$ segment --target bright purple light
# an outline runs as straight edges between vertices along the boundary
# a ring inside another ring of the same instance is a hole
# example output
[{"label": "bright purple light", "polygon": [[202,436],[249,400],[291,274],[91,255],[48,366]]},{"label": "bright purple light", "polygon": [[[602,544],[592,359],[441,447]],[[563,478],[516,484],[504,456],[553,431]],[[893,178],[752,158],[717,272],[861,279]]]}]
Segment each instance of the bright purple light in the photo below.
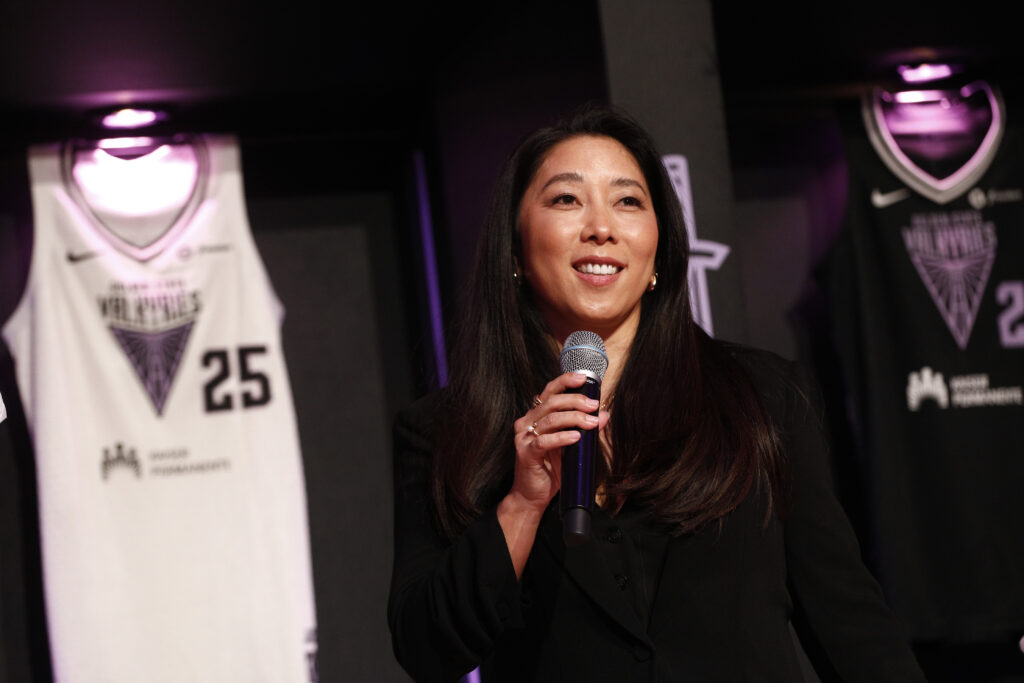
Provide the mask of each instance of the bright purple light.
[{"label": "bright purple light", "polygon": [[914,67],[903,65],[898,67],[898,72],[906,83],[923,83],[947,78],[953,74],[953,68],[947,64],[931,64],[925,63]]},{"label": "bright purple light", "polygon": [[160,114],[153,110],[128,108],[122,108],[103,117],[102,123],[105,127],[115,129],[131,129],[143,127],[154,123],[161,118]]},{"label": "bright purple light", "polygon": [[903,104],[913,104],[948,101],[950,96],[948,93],[940,90],[909,90],[895,93],[894,97],[896,102]]},{"label": "bright purple light", "polygon": [[955,91],[933,90],[909,90],[891,94],[883,98],[892,104],[884,114],[887,128],[893,135],[949,135],[967,132],[971,124],[971,120],[964,109]]},{"label": "bright purple light", "polygon": [[[434,246],[434,238],[425,165],[423,154],[418,149],[413,155],[418,201],[422,248],[427,285],[428,303],[430,311],[431,327],[438,380],[440,386],[446,386],[448,381],[447,360],[440,293],[440,288]],[[479,683],[479,676],[475,681]]]}]

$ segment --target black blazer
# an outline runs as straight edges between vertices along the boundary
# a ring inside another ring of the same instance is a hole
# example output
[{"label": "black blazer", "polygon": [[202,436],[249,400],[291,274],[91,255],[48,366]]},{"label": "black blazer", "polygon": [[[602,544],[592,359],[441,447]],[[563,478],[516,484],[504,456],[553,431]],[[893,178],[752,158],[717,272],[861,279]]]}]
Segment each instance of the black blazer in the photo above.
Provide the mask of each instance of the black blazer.
[{"label": "black blazer", "polygon": [[434,529],[428,485],[433,431],[440,404],[438,395],[426,397],[398,415],[395,422],[395,556],[388,615],[396,658],[417,681],[453,681],[479,664],[484,681],[802,681],[802,675],[788,624],[795,607],[800,607],[836,670],[848,681],[921,681],[925,680],[885,605],[878,585],[863,566],[856,538],[832,491],[820,421],[807,398],[806,385],[791,365],[768,353],[744,351],[737,356],[748,369],[768,413],[779,428],[793,477],[794,505],[788,517],[763,525],[763,502],[755,492],[718,526],[669,542],[649,624],[646,629],[622,593],[593,543],[574,550],[564,547],[556,505],[547,511],[520,582],[516,578],[504,538],[493,508],[475,522],[455,544],[448,544]]}]

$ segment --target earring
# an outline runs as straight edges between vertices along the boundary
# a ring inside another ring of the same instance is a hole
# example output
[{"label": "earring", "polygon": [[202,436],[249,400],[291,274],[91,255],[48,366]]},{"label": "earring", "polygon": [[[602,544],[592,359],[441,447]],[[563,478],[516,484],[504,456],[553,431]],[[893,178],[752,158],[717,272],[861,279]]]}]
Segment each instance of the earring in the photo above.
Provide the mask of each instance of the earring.
[{"label": "earring", "polygon": [[657,287],[657,282],[658,274],[655,272],[651,277],[647,291],[652,291]]},{"label": "earring", "polygon": [[513,278],[515,284],[521,286],[522,281],[518,267],[517,265],[512,274]]}]

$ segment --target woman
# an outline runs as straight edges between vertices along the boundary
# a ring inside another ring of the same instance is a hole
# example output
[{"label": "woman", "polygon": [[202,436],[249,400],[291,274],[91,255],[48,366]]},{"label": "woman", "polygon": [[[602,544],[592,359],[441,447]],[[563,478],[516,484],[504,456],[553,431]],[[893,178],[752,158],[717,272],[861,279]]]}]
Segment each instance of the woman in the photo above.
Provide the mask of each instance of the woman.
[{"label": "woman", "polygon": [[[802,680],[789,622],[796,609],[809,622],[834,667],[847,681],[923,681],[909,649],[897,634],[877,585],[862,566],[855,537],[830,490],[822,435],[797,373],[778,357],[713,341],[693,322],[688,298],[686,234],[678,202],[650,138],[634,121],[614,110],[588,107],[558,125],[532,133],[510,157],[498,183],[483,235],[455,352],[451,385],[400,414],[395,423],[396,536],[394,569],[388,614],[396,657],[416,680],[453,680],[480,665],[483,681],[684,680],[689,681]],[[564,547],[557,507],[561,449],[579,438],[579,430],[599,429],[601,447],[593,538],[578,549]],[[582,384],[582,375],[558,374],[559,343],[573,330],[592,330],[604,339],[610,361],[602,385],[602,407],[568,390]]]}]

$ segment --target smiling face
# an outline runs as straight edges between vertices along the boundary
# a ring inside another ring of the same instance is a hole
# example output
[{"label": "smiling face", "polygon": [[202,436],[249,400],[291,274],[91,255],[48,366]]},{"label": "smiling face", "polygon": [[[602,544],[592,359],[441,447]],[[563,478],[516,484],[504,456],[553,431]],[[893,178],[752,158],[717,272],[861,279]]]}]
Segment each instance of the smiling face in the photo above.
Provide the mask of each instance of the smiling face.
[{"label": "smiling face", "polygon": [[521,265],[526,285],[530,287],[553,334],[560,340],[573,330],[592,330],[606,339],[617,332],[634,332],[639,321],[641,300],[653,274],[658,240],[657,220],[643,173],[632,154],[619,142],[609,137],[582,135],[559,142],[546,155],[522,197],[519,209],[521,245]]}]

